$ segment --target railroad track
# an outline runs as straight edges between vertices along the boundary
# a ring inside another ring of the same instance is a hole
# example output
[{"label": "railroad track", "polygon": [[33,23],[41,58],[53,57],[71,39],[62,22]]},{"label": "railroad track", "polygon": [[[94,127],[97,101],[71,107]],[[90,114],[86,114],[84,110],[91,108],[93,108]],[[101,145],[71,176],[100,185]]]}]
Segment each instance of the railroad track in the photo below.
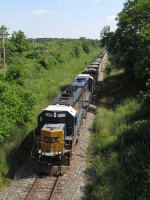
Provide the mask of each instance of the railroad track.
[{"label": "railroad track", "polygon": [[40,176],[36,177],[36,178],[33,183],[29,189],[28,193],[25,198],[25,200],[40,200],[38,199],[47,200],[52,200],[54,199],[54,195],[60,178],[60,175],[56,175],[58,176],[49,177],[51,176]]}]

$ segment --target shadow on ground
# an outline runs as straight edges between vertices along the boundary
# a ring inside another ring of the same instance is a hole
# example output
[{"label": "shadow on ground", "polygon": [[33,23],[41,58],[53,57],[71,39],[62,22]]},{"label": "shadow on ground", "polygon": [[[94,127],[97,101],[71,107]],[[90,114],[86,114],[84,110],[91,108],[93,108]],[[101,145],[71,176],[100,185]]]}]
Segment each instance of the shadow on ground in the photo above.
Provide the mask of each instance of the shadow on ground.
[{"label": "shadow on ground", "polygon": [[101,88],[101,92],[99,102],[100,102],[99,105],[100,106],[107,108],[111,108],[113,109],[117,106],[124,100],[127,98],[137,97],[136,96],[139,90],[135,85],[133,78],[129,75],[122,73],[117,75],[112,75],[107,77],[102,81]]},{"label": "shadow on ground", "polygon": [[[19,146],[11,150],[6,159],[10,170],[9,171],[6,176],[7,178],[12,179],[15,177],[17,171],[29,158],[31,154],[31,150],[33,143],[33,131],[31,131],[20,144]],[[31,165],[31,162],[30,163]]]}]

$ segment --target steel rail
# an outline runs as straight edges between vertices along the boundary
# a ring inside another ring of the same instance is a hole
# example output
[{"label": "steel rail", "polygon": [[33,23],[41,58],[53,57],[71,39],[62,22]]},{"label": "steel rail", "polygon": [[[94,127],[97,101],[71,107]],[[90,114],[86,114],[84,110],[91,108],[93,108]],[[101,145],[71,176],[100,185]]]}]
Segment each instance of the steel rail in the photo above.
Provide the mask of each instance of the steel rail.
[{"label": "steel rail", "polygon": [[56,190],[60,176],[61,175],[58,175],[56,180],[54,184],[54,186],[51,192],[50,196],[48,200],[53,200],[54,194]]},{"label": "steel rail", "polygon": [[39,177],[37,177],[34,182],[30,190],[25,199],[25,200],[29,200],[32,195],[32,194],[37,183],[39,179]]}]

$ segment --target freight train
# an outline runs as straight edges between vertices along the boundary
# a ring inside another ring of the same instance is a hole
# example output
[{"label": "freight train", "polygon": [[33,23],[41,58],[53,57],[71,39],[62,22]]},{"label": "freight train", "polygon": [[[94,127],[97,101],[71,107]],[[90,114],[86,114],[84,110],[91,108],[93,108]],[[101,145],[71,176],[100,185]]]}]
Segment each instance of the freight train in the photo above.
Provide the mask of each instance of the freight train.
[{"label": "freight train", "polygon": [[46,173],[50,173],[50,172],[54,166],[69,166],[70,162],[71,155],[74,147],[77,142],[80,135],[80,128],[81,126],[89,105],[93,94],[95,90],[99,75],[101,66],[102,56],[100,56],[81,74],[78,75],[73,81],[70,87],[68,87],[65,91],[61,93],[55,98],[54,102],[42,111],[38,116],[38,125],[34,135],[34,144],[32,150],[32,159],[35,170],[39,172]]}]

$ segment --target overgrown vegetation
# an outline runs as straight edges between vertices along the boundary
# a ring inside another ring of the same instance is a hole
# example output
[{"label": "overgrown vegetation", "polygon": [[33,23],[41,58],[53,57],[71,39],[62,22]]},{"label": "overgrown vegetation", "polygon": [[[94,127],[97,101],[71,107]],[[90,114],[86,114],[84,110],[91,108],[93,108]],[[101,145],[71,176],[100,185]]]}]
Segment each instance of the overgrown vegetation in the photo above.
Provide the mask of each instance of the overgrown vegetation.
[{"label": "overgrown vegetation", "polygon": [[[38,113],[45,107],[51,103],[58,93],[69,85],[75,76],[79,73],[96,57],[100,50],[97,41],[92,40],[80,39],[73,40],[69,39],[35,39],[34,41],[31,39],[27,39],[25,35],[22,31],[14,32],[10,38],[5,38],[7,71],[0,69],[0,107],[1,111],[0,118],[1,122],[0,127],[0,187],[7,180],[3,177],[8,177],[13,176],[16,170],[25,159],[29,156],[31,141],[31,135],[29,134],[36,126]],[[0,41],[0,62],[2,67],[3,60],[2,41]],[[88,46],[90,52],[85,52],[82,47],[84,41]],[[1,27],[0,32],[3,28],[7,32],[7,27]]]},{"label": "overgrown vegetation", "polygon": [[128,77],[120,70],[118,75],[115,69],[115,76],[113,71],[111,75],[107,76],[102,85],[102,91],[101,95],[100,106],[98,110],[94,121],[93,128],[94,135],[92,140],[94,141],[94,151],[92,146],[90,151],[95,152],[90,157],[91,169],[90,167],[89,172],[94,171],[89,179],[85,195],[85,199],[100,200],[127,200],[125,199],[131,200],[135,199],[140,200],[148,200],[150,197],[150,161],[149,157],[150,153],[150,112],[148,105],[141,103],[136,97],[138,90],[136,89],[133,81],[129,83]]}]

